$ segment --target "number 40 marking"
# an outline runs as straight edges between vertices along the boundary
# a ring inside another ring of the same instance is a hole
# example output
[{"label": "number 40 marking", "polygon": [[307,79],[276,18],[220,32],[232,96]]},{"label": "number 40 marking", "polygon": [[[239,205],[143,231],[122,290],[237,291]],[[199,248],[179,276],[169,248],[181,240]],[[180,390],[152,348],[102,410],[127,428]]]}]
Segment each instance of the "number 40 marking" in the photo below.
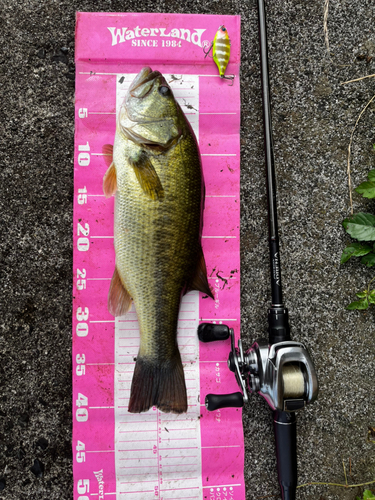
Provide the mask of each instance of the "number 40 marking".
[{"label": "number 40 marking", "polygon": [[87,408],[84,407],[89,405],[88,404],[88,398],[82,394],[78,392],[78,398],[76,401],[76,406],[78,407],[76,411],[76,420],[79,422],[86,422],[88,419],[88,412]]}]

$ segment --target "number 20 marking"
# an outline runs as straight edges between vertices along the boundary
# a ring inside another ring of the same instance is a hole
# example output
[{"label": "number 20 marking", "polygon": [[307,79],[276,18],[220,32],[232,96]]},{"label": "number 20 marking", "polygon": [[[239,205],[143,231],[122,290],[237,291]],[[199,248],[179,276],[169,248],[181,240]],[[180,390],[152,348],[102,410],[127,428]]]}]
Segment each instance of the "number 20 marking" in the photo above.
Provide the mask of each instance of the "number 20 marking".
[{"label": "number 20 marking", "polygon": [[88,222],[83,225],[79,223],[77,223],[77,234],[78,236],[82,235],[84,236],[79,237],[77,241],[77,249],[80,251],[88,251],[89,249],[90,243],[88,238],[90,229]]},{"label": "number 20 marking", "polygon": [[87,223],[84,224],[84,228],[79,222],[77,225],[77,234],[78,236],[81,234],[87,237],[89,234],[89,224]]}]

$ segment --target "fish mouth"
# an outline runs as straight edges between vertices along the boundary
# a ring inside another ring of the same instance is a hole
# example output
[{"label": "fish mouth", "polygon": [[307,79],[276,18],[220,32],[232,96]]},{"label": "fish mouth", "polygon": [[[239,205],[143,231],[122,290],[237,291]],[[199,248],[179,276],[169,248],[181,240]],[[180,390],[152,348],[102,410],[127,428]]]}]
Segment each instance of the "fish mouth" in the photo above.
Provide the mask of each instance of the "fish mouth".
[{"label": "fish mouth", "polygon": [[141,98],[145,97],[152,89],[154,80],[159,77],[163,80],[163,77],[159,71],[154,71],[149,67],[144,67],[139,73],[136,77],[132,83],[129,88],[129,93],[132,97]]}]

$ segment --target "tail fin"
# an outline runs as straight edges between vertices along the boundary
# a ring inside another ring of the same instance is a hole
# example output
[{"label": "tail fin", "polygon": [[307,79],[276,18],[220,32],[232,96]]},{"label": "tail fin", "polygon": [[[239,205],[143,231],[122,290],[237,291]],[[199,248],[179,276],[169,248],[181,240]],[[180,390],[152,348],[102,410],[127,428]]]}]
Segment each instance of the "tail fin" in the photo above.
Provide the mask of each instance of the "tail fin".
[{"label": "tail fin", "polygon": [[177,355],[171,360],[160,362],[144,358],[138,357],[136,363],[132,383],[128,411],[132,413],[137,413],[144,412],[153,406],[155,406],[165,413],[182,413],[187,411],[187,395],[184,374],[180,355],[177,351]]}]

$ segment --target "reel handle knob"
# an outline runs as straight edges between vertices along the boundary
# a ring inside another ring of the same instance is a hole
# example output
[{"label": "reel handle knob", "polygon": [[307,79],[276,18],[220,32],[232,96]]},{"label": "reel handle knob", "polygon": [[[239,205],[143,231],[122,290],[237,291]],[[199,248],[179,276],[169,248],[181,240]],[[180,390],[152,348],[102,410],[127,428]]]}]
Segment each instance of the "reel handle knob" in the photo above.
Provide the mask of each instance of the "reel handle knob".
[{"label": "reel handle knob", "polygon": [[205,400],[205,405],[208,411],[212,411],[223,408],[232,407],[241,408],[244,404],[243,396],[241,392],[235,392],[237,393],[217,395],[213,394],[207,394]]},{"label": "reel handle knob", "polygon": [[198,334],[199,340],[206,343],[208,342],[219,341],[228,339],[230,335],[230,331],[228,326],[220,324],[203,323],[198,326]]}]

